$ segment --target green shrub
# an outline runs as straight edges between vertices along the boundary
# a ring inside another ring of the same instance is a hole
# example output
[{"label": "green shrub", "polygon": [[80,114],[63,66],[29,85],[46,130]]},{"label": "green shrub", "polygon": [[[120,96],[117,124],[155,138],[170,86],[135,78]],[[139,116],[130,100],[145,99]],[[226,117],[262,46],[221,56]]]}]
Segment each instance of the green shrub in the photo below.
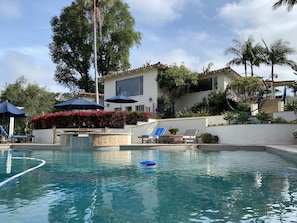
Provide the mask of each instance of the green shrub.
[{"label": "green shrub", "polygon": [[234,112],[230,111],[226,111],[226,112],[221,115],[223,115],[223,119],[229,122],[227,123],[230,125],[232,120],[235,120],[237,118],[238,114]]},{"label": "green shrub", "polygon": [[190,109],[192,112],[197,113],[201,110],[207,108],[208,106],[208,104],[206,98],[204,97],[202,101],[203,102],[198,102],[193,105]]},{"label": "green shrub", "polygon": [[242,124],[247,123],[249,121],[250,115],[246,112],[239,112],[236,120],[238,120],[236,121]]},{"label": "green shrub", "polygon": [[263,122],[267,122],[271,120],[271,117],[268,113],[264,112],[258,112],[260,113],[256,114],[256,118],[261,122],[262,125]]},{"label": "green shrub", "polygon": [[239,111],[241,112],[239,113],[248,112],[250,111],[250,103],[239,103],[237,109]]},{"label": "green shrub", "polygon": [[281,117],[278,117],[274,119],[273,118],[271,122],[274,123],[279,124],[283,124],[288,123],[285,119]]},{"label": "green shrub", "polygon": [[217,135],[213,135],[209,133],[202,133],[201,135],[201,139],[203,143],[217,143],[219,141],[219,137]]},{"label": "green shrub", "polygon": [[206,108],[199,110],[197,113],[198,116],[210,116],[211,115],[211,111],[207,108]]},{"label": "green shrub", "polygon": [[177,112],[177,116],[178,118],[187,117],[193,117],[196,115],[192,112],[190,112],[192,111],[186,108],[184,110],[180,110]]},{"label": "green shrub", "polygon": [[293,100],[295,101],[291,101],[286,104],[284,108],[285,111],[296,111],[297,109],[297,100]]}]

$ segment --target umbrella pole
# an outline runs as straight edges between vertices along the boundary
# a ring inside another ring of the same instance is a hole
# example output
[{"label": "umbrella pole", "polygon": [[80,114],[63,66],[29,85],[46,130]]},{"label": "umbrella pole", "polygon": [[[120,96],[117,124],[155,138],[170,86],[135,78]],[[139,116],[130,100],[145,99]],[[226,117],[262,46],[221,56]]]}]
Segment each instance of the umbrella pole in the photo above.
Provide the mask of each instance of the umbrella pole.
[{"label": "umbrella pole", "polygon": [[80,117],[81,119],[80,114],[80,108],[78,113],[79,119],[79,126],[78,126],[80,130],[80,124],[81,126],[80,121],[81,123]]},{"label": "umbrella pole", "polygon": [[14,117],[10,117],[9,132],[9,137],[13,136],[14,134]]}]

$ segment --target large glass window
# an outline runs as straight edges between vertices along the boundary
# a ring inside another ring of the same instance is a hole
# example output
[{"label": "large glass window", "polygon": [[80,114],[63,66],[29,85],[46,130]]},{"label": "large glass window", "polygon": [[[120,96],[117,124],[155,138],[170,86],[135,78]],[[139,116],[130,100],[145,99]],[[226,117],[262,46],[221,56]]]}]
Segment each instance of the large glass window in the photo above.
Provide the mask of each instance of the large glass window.
[{"label": "large glass window", "polygon": [[143,76],[138,76],[140,77],[131,78],[123,80],[116,81],[116,95],[134,96],[139,95],[143,95]]},{"label": "large glass window", "polygon": [[217,89],[217,77],[213,77],[215,78],[199,79],[198,81],[198,85],[194,85],[190,87],[189,92],[190,93],[203,91],[207,91]]}]

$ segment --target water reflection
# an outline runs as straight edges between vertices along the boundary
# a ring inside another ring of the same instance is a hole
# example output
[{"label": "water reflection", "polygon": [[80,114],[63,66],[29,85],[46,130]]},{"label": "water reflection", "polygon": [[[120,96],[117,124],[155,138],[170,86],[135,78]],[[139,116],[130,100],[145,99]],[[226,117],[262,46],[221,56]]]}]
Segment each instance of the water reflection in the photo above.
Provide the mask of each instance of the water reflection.
[{"label": "water reflection", "polygon": [[[5,222],[16,221],[22,213],[24,220],[30,214],[30,222],[61,222],[61,218],[66,222],[202,222],[281,222],[294,222],[297,214],[297,182],[296,165],[273,155],[262,152],[228,152],[212,153],[180,152],[168,153],[157,151],[114,151],[108,152],[34,152],[28,155],[47,160],[46,166],[26,175],[0,192],[0,216]],[[158,166],[150,172],[145,172],[139,166],[140,160],[155,160]],[[27,209],[32,210],[26,214]]]}]

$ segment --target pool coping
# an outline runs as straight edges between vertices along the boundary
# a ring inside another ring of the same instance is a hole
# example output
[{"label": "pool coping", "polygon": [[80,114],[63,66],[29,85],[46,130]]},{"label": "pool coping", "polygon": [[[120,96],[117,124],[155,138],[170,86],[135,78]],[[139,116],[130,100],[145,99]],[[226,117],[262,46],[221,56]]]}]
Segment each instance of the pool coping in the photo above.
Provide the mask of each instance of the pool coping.
[{"label": "pool coping", "polygon": [[[129,145],[97,147],[92,148],[92,150],[102,151],[135,150],[141,150],[145,149],[150,150],[173,151],[181,151],[196,150],[204,152],[209,152],[232,151],[264,151],[278,155],[286,159],[297,163],[297,145],[242,145],[220,144],[159,144],[149,143],[147,144],[133,144]],[[16,150],[55,150],[66,151],[70,149],[67,147],[62,147],[58,144],[48,144],[26,143],[8,143],[4,144],[0,144],[0,151],[3,150],[13,149]]]}]

